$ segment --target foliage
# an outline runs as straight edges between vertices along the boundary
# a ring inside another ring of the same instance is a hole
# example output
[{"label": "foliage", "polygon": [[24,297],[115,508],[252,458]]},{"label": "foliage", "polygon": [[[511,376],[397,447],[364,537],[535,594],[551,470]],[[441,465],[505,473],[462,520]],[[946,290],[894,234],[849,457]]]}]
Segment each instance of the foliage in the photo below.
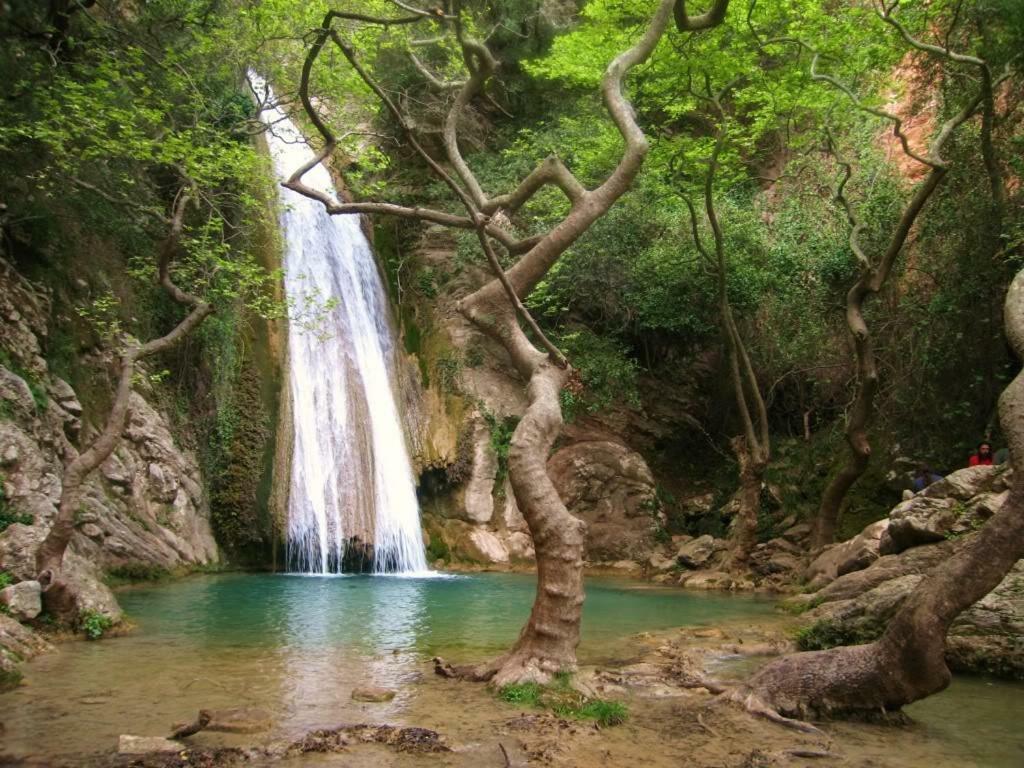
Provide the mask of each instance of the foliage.
[{"label": "foliage", "polygon": [[0,590],[12,584],[13,582],[13,577],[7,570],[2,570],[0,573]]},{"label": "foliage", "polygon": [[624,347],[613,338],[599,336],[584,328],[562,333],[555,338],[555,342],[569,358],[575,369],[579,372],[583,387],[582,393],[578,394],[568,389],[562,391],[563,413],[570,421],[580,409],[590,412],[595,412],[608,407],[615,402],[622,402],[635,407],[639,405],[637,382],[639,367],[635,361],[628,356]]},{"label": "foliage", "polygon": [[489,445],[496,459],[497,465],[493,489],[495,494],[500,497],[504,492],[505,479],[508,475],[508,464],[512,438],[519,421],[518,417],[511,416],[503,418],[483,408],[482,415],[489,428]]},{"label": "foliage", "polygon": [[571,676],[563,673],[556,676],[552,684],[546,686],[535,683],[523,683],[506,685],[499,690],[498,695],[503,701],[520,706],[550,710],[561,717],[596,721],[602,727],[618,725],[626,721],[628,714],[627,707],[622,702],[589,697],[574,689],[571,684]]},{"label": "foliage", "polygon": [[41,413],[47,409],[49,402],[49,398],[44,384],[14,358],[4,349],[0,348],[0,364],[21,378],[26,384],[30,392],[36,412]]},{"label": "foliage", "polygon": [[78,618],[78,627],[79,631],[83,632],[88,640],[100,640],[114,625],[113,621],[109,616],[91,609],[89,609],[81,612]]},{"label": "foliage", "polygon": [[443,392],[456,392],[458,385],[459,377],[463,367],[461,359],[454,352],[449,352],[438,358],[435,364],[437,384]]}]

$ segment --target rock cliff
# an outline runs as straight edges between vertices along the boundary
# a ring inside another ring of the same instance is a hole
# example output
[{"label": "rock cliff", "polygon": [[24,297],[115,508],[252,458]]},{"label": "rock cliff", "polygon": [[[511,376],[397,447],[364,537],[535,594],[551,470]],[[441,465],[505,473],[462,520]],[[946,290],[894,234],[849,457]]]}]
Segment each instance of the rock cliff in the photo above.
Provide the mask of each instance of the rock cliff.
[{"label": "rock cliff", "polygon": [[[209,509],[196,457],[176,440],[167,416],[154,406],[154,393],[143,374],[131,400],[129,421],[115,453],[90,477],[66,561],[66,572],[85,589],[83,607],[118,619],[121,615],[115,599],[102,580],[104,573],[121,569],[171,569],[215,563],[219,557],[209,521]],[[35,578],[35,552],[53,520],[60,494],[63,468],[98,428],[86,414],[95,411],[97,420],[106,414],[101,403],[87,410],[72,385],[52,373],[45,357],[53,320],[51,295],[46,287],[29,282],[0,257],[0,426],[0,508],[3,528],[0,532],[0,569],[14,582],[28,582]],[[77,363],[102,373],[113,360],[108,351],[93,349]]]}]

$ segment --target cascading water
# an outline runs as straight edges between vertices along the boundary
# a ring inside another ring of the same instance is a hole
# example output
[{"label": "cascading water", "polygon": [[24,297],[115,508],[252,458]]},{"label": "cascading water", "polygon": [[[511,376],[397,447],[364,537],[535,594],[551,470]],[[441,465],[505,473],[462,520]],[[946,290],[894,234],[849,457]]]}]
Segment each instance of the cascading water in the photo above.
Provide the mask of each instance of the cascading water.
[{"label": "cascading water", "polygon": [[[362,232],[358,215],[328,215],[322,204],[282,187],[280,224],[285,239],[284,281],[292,313],[289,332],[289,375],[294,431],[286,542],[287,568],[294,572],[327,574],[366,569],[366,555],[372,555],[372,570],[377,573],[407,573],[427,570],[411,465],[392,388],[394,336],[390,323],[386,296],[368,243]],[[285,179],[314,156],[296,127],[279,108],[270,108],[262,113],[276,174]],[[304,175],[304,183],[337,198],[328,170],[318,164]],[[329,310],[311,329],[302,320],[302,313],[318,306]]]}]

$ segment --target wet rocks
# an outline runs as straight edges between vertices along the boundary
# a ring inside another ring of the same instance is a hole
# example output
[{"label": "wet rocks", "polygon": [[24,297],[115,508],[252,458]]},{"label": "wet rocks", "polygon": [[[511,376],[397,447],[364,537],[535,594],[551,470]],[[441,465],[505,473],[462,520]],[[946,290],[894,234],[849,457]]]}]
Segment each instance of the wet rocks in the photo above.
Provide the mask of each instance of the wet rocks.
[{"label": "wet rocks", "polygon": [[710,570],[702,570],[681,576],[679,584],[691,589],[726,590],[748,590],[754,587],[753,582],[748,579],[722,571]]},{"label": "wet rocks", "polygon": [[17,583],[0,590],[0,605],[4,606],[8,614],[19,621],[34,619],[42,611],[42,602],[41,597],[42,591],[40,583],[34,579]]},{"label": "wet rocks", "polygon": [[40,653],[51,650],[52,646],[46,641],[14,618],[0,613],[0,692],[15,687],[20,682],[21,676],[19,668],[20,663],[31,659]]},{"label": "wet rocks", "polygon": [[[964,535],[978,529],[1002,504],[1008,495],[1008,490],[992,491],[991,487],[996,484],[998,468],[986,467],[974,467],[954,473],[940,484],[949,492],[950,496],[936,496],[934,489],[938,483],[899,505],[890,514],[890,524],[880,543],[880,551],[884,554],[895,554],[910,548]],[[973,486],[979,489],[978,494],[966,500],[953,495],[962,493],[964,488]],[[956,478],[962,473],[970,473],[970,478]],[[983,484],[989,487],[982,489]]]},{"label": "wet rocks", "polygon": [[123,734],[119,736],[118,753],[122,755],[141,755],[165,753],[175,753],[185,749],[185,745],[180,742],[160,737],[129,735]]},{"label": "wet rocks", "polygon": [[823,551],[807,568],[806,576],[812,587],[820,587],[833,581],[838,577],[867,567],[880,557],[880,542],[890,523],[888,518],[869,525],[859,534],[846,542],[834,545]]},{"label": "wet rocks", "polygon": [[678,562],[685,567],[693,569],[701,568],[711,559],[715,552],[715,538],[709,535],[704,535],[684,543],[679,548],[676,555]]},{"label": "wet rocks", "polygon": [[477,528],[472,530],[469,534],[467,544],[467,554],[471,559],[487,563],[509,563],[509,553],[507,548],[499,538],[489,530]]},{"label": "wet rocks", "polygon": [[356,701],[375,703],[389,702],[394,699],[396,695],[396,691],[387,688],[374,686],[364,686],[356,688],[352,691],[351,698]]}]

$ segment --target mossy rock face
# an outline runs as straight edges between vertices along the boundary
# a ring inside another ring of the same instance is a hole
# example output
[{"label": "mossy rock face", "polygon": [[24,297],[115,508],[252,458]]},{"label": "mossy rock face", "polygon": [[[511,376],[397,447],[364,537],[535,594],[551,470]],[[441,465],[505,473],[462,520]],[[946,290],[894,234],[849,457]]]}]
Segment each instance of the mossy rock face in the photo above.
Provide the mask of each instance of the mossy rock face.
[{"label": "mossy rock face", "polygon": [[232,553],[260,557],[272,535],[267,498],[259,493],[265,489],[264,478],[267,446],[272,434],[270,421],[261,391],[259,372],[250,361],[244,361],[232,394],[232,406],[238,415],[231,433],[220,447],[222,452],[217,460],[217,469],[210,477],[211,520],[220,543]]}]

